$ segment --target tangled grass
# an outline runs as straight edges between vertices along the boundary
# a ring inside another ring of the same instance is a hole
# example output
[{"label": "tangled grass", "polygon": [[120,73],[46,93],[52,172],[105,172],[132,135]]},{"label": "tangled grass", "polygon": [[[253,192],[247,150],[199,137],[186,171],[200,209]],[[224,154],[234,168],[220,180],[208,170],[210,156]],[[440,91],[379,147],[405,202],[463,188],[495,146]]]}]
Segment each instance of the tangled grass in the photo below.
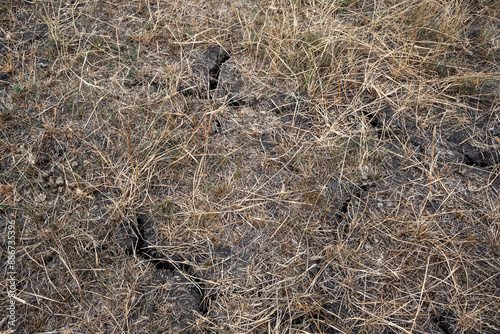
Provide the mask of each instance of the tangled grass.
[{"label": "tangled grass", "polygon": [[409,1],[292,0],[76,1],[10,1],[0,1],[0,225],[2,229],[2,263],[7,274],[9,220],[16,225],[16,326],[10,326],[7,309],[11,301],[7,279],[2,282],[0,330],[22,333],[495,333],[500,332],[500,168],[499,62],[500,58],[499,2],[495,1],[435,0]]}]

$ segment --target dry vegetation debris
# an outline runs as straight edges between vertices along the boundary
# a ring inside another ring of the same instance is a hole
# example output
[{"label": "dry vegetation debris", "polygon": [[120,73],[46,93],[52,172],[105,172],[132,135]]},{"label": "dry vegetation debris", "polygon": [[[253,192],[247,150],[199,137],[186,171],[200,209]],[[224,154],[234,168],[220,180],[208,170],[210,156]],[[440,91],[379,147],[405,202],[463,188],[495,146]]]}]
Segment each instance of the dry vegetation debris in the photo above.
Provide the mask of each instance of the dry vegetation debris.
[{"label": "dry vegetation debris", "polygon": [[[500,35],[498,2],[485,0],[361,1],[352,0],[130,1],[26,1],[0,0],[0,213],[2,264],[7,262],[7,221],[16,221],[17,316],[19,333],[494,333],[500,332],[500,107]],[[2,281],[1,310],[8,306],[7,283]],[[2,311],[0,330],[9,330],[6,313]]]}]

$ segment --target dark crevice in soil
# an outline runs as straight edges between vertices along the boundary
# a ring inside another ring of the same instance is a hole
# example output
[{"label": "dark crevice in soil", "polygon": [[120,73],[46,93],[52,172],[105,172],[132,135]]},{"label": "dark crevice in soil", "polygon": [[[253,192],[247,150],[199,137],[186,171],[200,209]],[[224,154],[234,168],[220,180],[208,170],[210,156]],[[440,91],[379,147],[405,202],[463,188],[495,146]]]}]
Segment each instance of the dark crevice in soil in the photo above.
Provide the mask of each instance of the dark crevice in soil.
[{"label": "dark crevice in soil", "polygon": [[216,130],[215,133],[222,133],[224,129],[224,128],[221,122],[217,119],[215,119]]},{"label": "dark crevice in soil", "polygon": [[369,124],[373,127],[376,128],[381,134],[383,127],[384,129],[385,121],[391,117],[393,113],[391,107],[387,107],[383,109],[376,113],[370,113],[366,111],[363,111],[363,113],[368,120]]},{"label": "dark crevice in soil", "polygon": [[219,85],[222,65],[229,60],[231,56],[225,50],[218,46],[211,46],[202,52],[201,55],[194,57],[193,72],[193,76],[186,83],[179,86],[179,91],[186,96],[194,96],[205,99],[209,99],[216,96],[216,92]]},{"label": "dark crevice in soil", "polygon": [[463,145],[461,148],[465,158],[465,163],[471,166],[484,167],[482,168],[493,166],[500,163],[500,152],[493,149],[489,150],[482,150],[474,148],[470,149],[471,145]]},{"label": "dark crevice in soil", "polygon": [[352,194],[343,204],[340,210],[345,215],[348,211],[348,207],[350,203],[353,199],[361,199],[363,192],[367,190],[374,185],[364,182],[360,185],[358,187],[357,185],[355,190]]},{"label": "dark crevice in soil", "polygon": [[146,233],[145,228],[147,221],[147,217],[141,214],[137,215],[137,226],[130,224],[132,232],[133,242],[134,247],[133,251],[138,256],[147,260],[154,265],[157,270],[169,270],[173,274],[177,272],[187,279],[193,286],[200,297],[200,301],[198,307],[202,315],[206,315],[209,311],[211,302],[216,298],[215,294],[209,292],[210,289],[203,283],[201,279],[195,276],[192,266],[184,262],[179,258],[166,259],[164,254],[154,248],[145,237]]},{"label": "dark crevice in soil", "polygon": [[476,140],[480,141],[480,142],[489,146],[489,148],[480,148],[470,143],[472,136],[465,131],[462,130],[451,133],[446,140],[452,145],[455,146],[457,151],[463,156],[465,164],[478,167],[489,167],[500,163],[500,150],[494,147],[496,146],[495,140],[484,135],[484,130],[478,135]]},{"label": "dark crevice in soil", "polygon": [[[349,197],[344,200],[341,205],[337,214],[335,214],[334,218],[337,224],[343,221],[347,220],[348,210],[349,212],[349,206],[353,200],[358,199],[362,199],[363,193],[375,184],[364,182],[360,185],[356,185],[356,187]],[[348,234],[348,224],[343,225],[343,232]]]},{"label": "dark crevice in soil", "polygon": [[[474,130],[478,132],[476,139],[481,142],[488,145],[490,148],[482,148],[472,144],[469,142],[472,137],[467,131],[463,130],[454,131],[452,130],[445,136],[443,144],[445,146],[466,165],[484,168],[494,166],[500,162],[500,152],[498,145],[492,137],[486,135],[486,125],[471,125],[470,130]],[[397,137],[405,133],[409,133],[409,141],[414,145],[421,148],[430,142],[433,136],[428,132],[419,133],[416,124],[410,124],[396,123],[388,129],[387,123],[394,113],[390,107],[386,107],[375,113],[363,112],[368,122],[376,131],[378,136],[381,138],[393,139],[397,141]]]},{"label": "dark crevice in soil", "polygon": [[447,323],[444,316],[439,316],[439,318],[438,319],[434,319],[434,323],[442,333],[447,334],[451,334],[455,332],[453,329],[453,327]]},{"label": "dark crevice in soil", "polygon": [[214,65],[209,71],[210,78],[209,87],[211,91],[215,90],[218,86],[219,82],[220,72],[221,67],[224,63],[230,59],[230,55],[225,52],[221,50]]},{"label": "dark crevice in soil", "polygon": [[450,326],[449,325],[440,323],[439,325],[438,323],[438,327],[443,333],[448,334],[452,334],[448,328],[450,328]]},{"label": "dark crevice in soil", "polygon": [[232,107],[238,107],[243,106],[241,105],[245,103],[243,103],[239,100],[234,97],[229,97],[228,101],[226,101],[227,105],[231,106]]},{"label": "dark crevice in soil", "polygon": [[340,209],[341,214],[342,214],[344,217],[346,213],[347,215],[349,205],[352,200],[352,197],[350,197],[345,201],[344,202],[341,208]]}]

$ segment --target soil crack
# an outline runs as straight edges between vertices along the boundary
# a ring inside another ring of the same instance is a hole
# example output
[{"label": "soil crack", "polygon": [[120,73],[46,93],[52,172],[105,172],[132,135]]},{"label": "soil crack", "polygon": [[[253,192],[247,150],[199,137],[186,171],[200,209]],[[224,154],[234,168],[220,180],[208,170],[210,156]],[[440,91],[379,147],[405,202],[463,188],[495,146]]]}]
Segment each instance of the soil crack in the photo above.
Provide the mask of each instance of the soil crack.
[{"label": "soil crack", "polygon": [[191,64],[191,73],[186,82],[179,86],[179,91],[188,96],[195,96],[200,98],[209,99],[215,96],[215,92],[218,88],[221,74],[221,66],[231,58],[230,54],[222,48],[218,46],[211,46],[203,50],[194,50],[188,57],[187,62]]},{"label": "soil crack", "polygon": [[211,92],[212,91],[214,90],[218,87],[221,69],[221,67],[224,63],[230,59],[230,55],[220,48],[214,66],[209,70],[210,80],[209,87]]},{"label": "soil crack", "polygon": [[136,255],[148,261],[154,265],[157,270],[170,270],[172,274],[178,273],[191,283],[200,296],[199,309],[202,315],[206,315],[208,313],[211,301],[215,296],[209,293],[210,288],[206,286],[201,279],[195,275],[193,267],[180,259],[171,258],[156,249],[145,236],[146,236],[146,226],[148,223],[148,218],[140,213],[136,219],[136,225],[130,223],[130,227],[133,233],[132,234],[134,248],[133,250]]}]

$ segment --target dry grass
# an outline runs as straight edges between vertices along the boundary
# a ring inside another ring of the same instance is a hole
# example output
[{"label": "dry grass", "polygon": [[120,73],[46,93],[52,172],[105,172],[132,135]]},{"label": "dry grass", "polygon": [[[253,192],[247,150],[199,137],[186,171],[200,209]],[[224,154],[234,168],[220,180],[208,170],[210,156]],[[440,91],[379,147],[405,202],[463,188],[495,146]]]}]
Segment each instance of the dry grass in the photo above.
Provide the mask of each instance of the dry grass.
[{"label": "dry grass", "polygon": [[[497,1],[434,0],[412,1],[289,0],[79,1],[10,1],[0,1],[0,221],[2,228],[2,264],[7,260],[7,220],[16,221],[17,333],[498,333],[500,329],[500,108],[500,8]],[[2,281],[0,329],[8,333],[7,281]]]}]

